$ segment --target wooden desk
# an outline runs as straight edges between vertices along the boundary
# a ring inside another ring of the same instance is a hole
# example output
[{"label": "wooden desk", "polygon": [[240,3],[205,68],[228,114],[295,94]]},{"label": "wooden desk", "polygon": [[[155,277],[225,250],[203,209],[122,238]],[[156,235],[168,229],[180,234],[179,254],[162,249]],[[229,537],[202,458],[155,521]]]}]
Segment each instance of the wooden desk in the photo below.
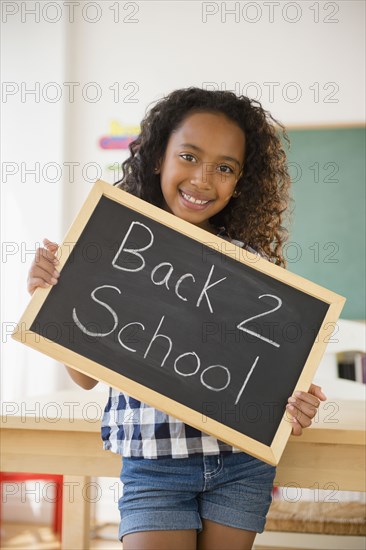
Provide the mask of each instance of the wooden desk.
[{"label": "wooden desk", "polygon": [[[89,504],[83,496],[83,492],[91,477],[119,477],[121,468],[121,457],[113,453],[104,451],[102,447],[99,416],[107,400],[107,396],[98,392],[61,392],[53,395],[17,404],[3,404],[3,415],[1,419],[1,455],[0,470],[5,471],[64,474],[63,518],[62,549],[83,550],[89,547],[89,527],[90,515]],[[361,401],[341,401],[328,399],[321,407],[312,427],[306,430],[301,437],[291,436],[277,470],[275,484],[282,486],[322,489],[365,491],[365,442],[365,403]]]}]

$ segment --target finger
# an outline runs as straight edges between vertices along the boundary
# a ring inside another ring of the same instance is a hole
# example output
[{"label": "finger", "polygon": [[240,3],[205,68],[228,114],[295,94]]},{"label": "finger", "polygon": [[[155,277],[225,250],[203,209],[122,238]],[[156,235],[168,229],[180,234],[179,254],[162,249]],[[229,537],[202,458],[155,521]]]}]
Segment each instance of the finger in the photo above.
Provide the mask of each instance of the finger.
[{"label": "finger", "polygon": [[30,270],[27,281],[27,288],[28,292],[32,295],[34,291],[38,286],[43,288],[47,288],[48,286],[57,284],[59,273],[52,266],[52,270],[50,272],[48,265],[52,265],[47,261],[47,270],[42,269],[38,264],[34,264]]},{"label": "finger", "polygon": [[46,238],[44,238],[43,241],[44,246],[48,249],[55,249],[57,250],[59,246],[58,245],[57,243],[51,241]]},{"label": "finger", "polygon": [[57,258],[55,256],[54,252],[51,251],[44,248],[37,248],[35,258],[35,262],[40,264],[45,268],[46,263],[44,262],[47,261],[51,264],[56,265],[59,263]]},{"label": "finger", "polygon": [[60,274],[54,266],[49,262],[45,262],[44,268],[42,264],[34,264],[29,273],[29,277],[33,277],[40,278],[46,280],[46,282],[50,282],[51,278],[59,278]]},{"label": "finger", "polygon": [[27,281],[29,286],[29,282],[33,279],[38,279],[43,281],[49,284],[56,284],[58,279],[60,275],[56,270],[50,271],[45,270],[38,266],[34,266],[30,271],[28,275],[28,279]]},{"label": "finger", "polygon": [[56,255],[59,248],[59,246],[57,243],[50,241],[46,238],[44,240],[43,238],[43,243],[46,249],[52,254]]},{"label": "finger", "polygon": [[327,399],[326,395],[323,393],[321,387],[317,385],[313,384],[312,383],[309,389],[309,393],[315,396],[323,401]]},{"label": "finger", "polygon": [[292,396],[288,400],[288,405],[292,405],[309,417],[312,418],[316,415],[318,410],[319,402],[315,405],[299,398],[296,398]]},{"label": "finger", "polygon": [[312,424],[312,420],[313,416],[307,414],[301,409],[296,406],[290,404],[286,406],[287,410],[291,415],[291,416],[295,417],[297,421],[301,426],[302,427],[308,427]]},{"label": "finger", "polygon": [[296,418],[293,418],[292,421],[292,435],[298,436],[302,435],[302,428],[300,424],[298,423]]},{"label": "finger", "polygon": [[57,284],[57,279],[53,280],[56,281],[51,283],[51,284],[47,283],[44,279],[35,277],[32,277],[28,279],[28,290],[30,294],[33,294],[37,287],[46,288],[47,288],[51,285],[53,285]]},{"label": "finger", "polygon": [[[318,408],[320,404],[319,399],[315,396],[309,393],[300,391],[296,391],[292,397],[292,398],[296,400],[296,402],[304,402],[309,404],[316,408]],[[288,401],[290,401],[291,403],[292,399],[290,397]]]},{"label": "finger", "polygon": [[49,260],[43,258],[42,260],[38,262],[34,261],[32,264],[30,269],[28,273],[28,278],[40,278],[46,280],[46,282],[50,283],[51,278],[56,278],[57,280],[60,276],[60,272],[56,269],[56,265],[52,262],[48,261]]},{"label": "finger", "polygon": [[296,417],[296,411],[294,410],[290,410],[286,406],[286,412],[285,414],[287,421],[291,423],[292,429],[291,433],[294,435],[301,435],[302,431],[302,428]]}]

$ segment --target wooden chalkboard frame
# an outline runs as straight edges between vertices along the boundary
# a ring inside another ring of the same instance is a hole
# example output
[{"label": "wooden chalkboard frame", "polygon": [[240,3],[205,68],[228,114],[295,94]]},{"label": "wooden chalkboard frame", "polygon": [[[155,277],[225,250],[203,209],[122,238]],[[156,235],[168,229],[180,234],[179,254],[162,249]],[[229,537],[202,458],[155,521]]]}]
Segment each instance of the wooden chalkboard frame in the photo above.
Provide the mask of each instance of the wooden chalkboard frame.
[{"label": "wooden chalkboard frame", "polygon": [[[210,233],[123,191],[99,179],[94,185],[80,211],[66,235],[58,251],[59,261],[58,270],[61,271],[100,199],[104,196],[210,247],[247,265],[252,268],[321,300],[330,305],[294,390],[308,391],[311,383],[345,301],[344,297],[313,283],[247,251],[238,259],[230,246],[228,251],[222,245],[224,240]],[[59,361],[93,378],[127,393],[133,397],[173,416],[196,428],[244,451],[272,465],[277,465],[293,428],[285,411],[271,445],[266,445],[225,425],[209,417],[202,418],[202,414],[182,404],[113,371],[97,363],[30,330],[32,324],[52,288],[37,288],[12,335],[14,339]]]}]

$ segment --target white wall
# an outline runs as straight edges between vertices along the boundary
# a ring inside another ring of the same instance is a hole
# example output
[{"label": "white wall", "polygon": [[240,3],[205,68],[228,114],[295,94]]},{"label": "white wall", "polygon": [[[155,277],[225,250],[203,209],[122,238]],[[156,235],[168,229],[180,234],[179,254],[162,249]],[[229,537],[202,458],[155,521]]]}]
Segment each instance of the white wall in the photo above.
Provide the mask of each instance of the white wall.
[{"label": "white wall", "polygon": [[[36,89],[37,82],[63,81],[65,67],[64,60],[64,27],[38,24],[30,18],[25,24],[14,17],[5,22],[5,11],[2,15],[2,161],[2,190],[1,223],[2,245],[2,344],[1,396],[5,400],[20,399],[26,395],[54,389],[62,382],[63,371],[51,360],[12,341],[9,336],[13,324],[17,322],[29,298],[26,289],[26,277],[36,247],[46,235],[54,239],[61,239],[62,201],[62,180],[51,183],[42,179],[42,171],[48,163],[62,164],[63,154],[63,126],[64,106],[62,102],[50,103],[44,102],[42,96],[25,94],[26,90]],[[51,167],[46,173],[49,180],[56,177]],[[35,175],[26,171],[36,170]]]}]

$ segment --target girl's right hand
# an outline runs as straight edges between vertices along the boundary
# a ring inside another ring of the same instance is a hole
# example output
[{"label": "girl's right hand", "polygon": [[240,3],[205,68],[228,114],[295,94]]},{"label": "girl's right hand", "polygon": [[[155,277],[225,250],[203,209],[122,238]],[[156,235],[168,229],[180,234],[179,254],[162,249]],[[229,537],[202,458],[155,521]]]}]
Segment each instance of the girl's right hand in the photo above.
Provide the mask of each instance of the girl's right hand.
[{"label": "girl's right hand", "polygon": [[48,286],[57,284],[59,275],[60,275],[55,266],[59,263],[55,255],[58,249],[58,245],[44,238],[43,243],[45,248],[37,248],[35,258],[28,273],[27,286],[28,292],[32,295],[37,287],[47,288]]}]

